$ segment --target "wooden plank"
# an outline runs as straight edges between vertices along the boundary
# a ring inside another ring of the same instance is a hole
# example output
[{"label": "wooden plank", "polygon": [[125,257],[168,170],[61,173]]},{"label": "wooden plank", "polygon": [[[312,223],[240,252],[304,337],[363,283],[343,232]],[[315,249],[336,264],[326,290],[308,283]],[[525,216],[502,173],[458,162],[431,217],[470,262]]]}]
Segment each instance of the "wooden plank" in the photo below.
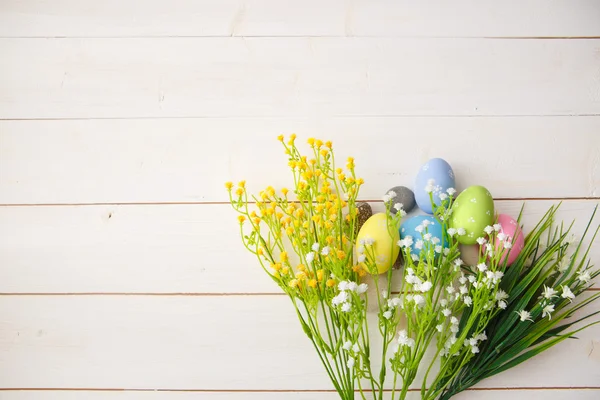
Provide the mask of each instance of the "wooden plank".
[{"label": "wooden plank", "polygon": [[[305,338],[287,298],[267,296],[233,297],[201,297],[93,296],[89,297],[41,296],[5,296],[0,303],[2,319],[0,365],[0,387],[9,388],[108,388],[222,390],[326,390],[331,388],[309,341]],[[481,387],[597,387],[600,377],[598,350],[600,326],[594,326],[579,334],[579,340],[570,340],[516,368],[482,383]],[[373,348],[378,348],[375,338]]]},{"label": "wooden plank", "polygon": [[101,39],[0,39],[0,119],[81,118],[158,118],[260,116],[356,116],[416,115],[427,116],[454,115],[577,115],[600,114],[600,82],[597,69],[600,40],[531,40],[348,38],[153,38]]},{"label": "wooden plank", "polygon": [[[240,241],[236,215],[229,205],[183,205],[153,206],[134,206],[0,207],[0,293],[94,293],[99,292],[124,293],[280,293],[280,289],[270,280],[250,253],[245,250]],[[568,223],[576,218],[574,233],[581,235],[597,201],[565,201],[558,216]],[[524,222],[526,229],[534,226],[554,201],[531,201],[526,203]],[[497,201],[497,210],[517,216],[522,205],[521,201]],[[589,256],[597,266],[600,262],[600,238]],[[374,204],[375,211],[382,209],[382,203]]]},{"label": "wooden plank", "polygon": [[[284,119],[273,118],[50,121],[0,121],[0,204],[172,202],[203,202],[226,201],[228,197],[223,185],[225,181],[247,179],[250,190],[256,193],[269,184],[279,187],[288,186],[293,182],[280,143],[275,139],[278,134],[297,132],[304,152],[308,151],[305,141],[310,135],[333,140],[339,161],[350,155],[356,157],[357,171],[367,181],[360,192],[363,199],[379,199],[384,191],[396,185],[412,186],[419,167],[430,157],[443,157],[453,165],[459,188],[482,183],[498,198],[573,197],[600,196],[600,117],[430,118],[425,117],[405,118],[384,117],[364,118]],[[554,153],[560,149],[560,158]]]},{"label": "wooden plank", "polygon": [[[172,391],[162,392],[147,391],[139,392],[126,391],[108,392],[86,391],[25,391],[8,391],[0,392],[2,400],[79,400],[83,398],[90,400],[195,400],[200,397],[206,400],[237,400],[241,398],[248,400],[339,400],[339,396],[335,393],[329,392],[278,392],[274,393],[264,392],[255,393],[249,392],[214,393],[206,392],[176,392]],[[504,400],[508,397],[513,400],[543,399],[548,400],[564,400],[565,396],[573,400],[596,400],[600,394],[600,389],[568,389],[499,390],[469,391],[453,398],[457,400],[481,399],[483,397],[487,400]],[[411,392],[407,396],[407,400],[416,400],[420,398],[419,393]],[[389,392],[384,394],[384,400],[392,399]]]},{"label": "wooden plank", "polygon": [[600,35],[600,28],[597,23],[600,12],[599,4],[592,0],[558,1],[551,2],[540,0],[522,2],[514,0],[499,2],[464,0],[451,2],[437,1],[424,3],[401,0],[362,0],[354,1],[330,0],[323,2],[312,0],[291,3],[274,0],[221,0],[217,2],[206,0],[177,0],[168,2],[135,0],[94,2],[90,0],[63,0],[50,3],[40,0],[3,0],[0,12],[0,37],[57,37],[190,36],[371,36],[446,37],[587,37]]}]

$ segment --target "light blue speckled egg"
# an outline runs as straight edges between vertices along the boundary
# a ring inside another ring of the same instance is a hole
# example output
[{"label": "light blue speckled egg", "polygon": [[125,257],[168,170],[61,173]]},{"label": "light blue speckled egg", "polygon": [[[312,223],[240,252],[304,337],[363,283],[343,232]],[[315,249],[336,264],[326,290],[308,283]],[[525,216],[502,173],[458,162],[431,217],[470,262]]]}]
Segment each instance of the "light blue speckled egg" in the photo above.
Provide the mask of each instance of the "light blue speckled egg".
[{"label": "light blue speckled egg", "polygon": [[417,204],[420,209],[429,214],[433,213],[431,202],[429,195],[425,190],[430,179],[434,181],[433,192],[433,199],[436,205],[440,205],[441,201],[439,195],[445,192],[449,188],[455,188],[455,177],[451,166],[444,160],[440,158],[433,158],[426,162],[420,169],[417,175],[414,189],[415,199]]},{"label": "light blue speckled egg", "polygon": [[[417,240],[423,240],[423,246],[422,248],[427,250],[430,246],[435,245],[433,238],[437,238],[439,241],[437,245],[443,245],[443,247],[448,247],[448,243],[444,238],[444,233],[443,228],[439,221],[435,217],[428,215],[418,215],[413,217],[412,217],[405,220],[400,227],[400,238],[403,239],[407,236],[411,236],[413,239],[413,243],[411,247],[411,253],[415,254],[419,257],[421,250],[416,247]],[[422,226],[424,220],[428,220],[430,224],[421,233],[416,230],[417,226]],[[428,233],[432,235],[430,241],[424,240],[423,235]]]}]

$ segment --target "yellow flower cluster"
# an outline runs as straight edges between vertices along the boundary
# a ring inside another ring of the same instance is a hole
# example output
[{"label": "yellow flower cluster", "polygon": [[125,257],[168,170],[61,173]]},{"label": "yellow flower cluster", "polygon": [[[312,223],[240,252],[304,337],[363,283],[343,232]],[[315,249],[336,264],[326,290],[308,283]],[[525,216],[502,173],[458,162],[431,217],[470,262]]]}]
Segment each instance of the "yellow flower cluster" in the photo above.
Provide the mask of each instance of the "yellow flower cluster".
[{"label": "yellow flower cluster", "polygon": [[[295,142],[296,135],[292,135],[286,143],[282,134],[278,138],[289,157],[288,165],[293,173],[295,199],[290,198],[290,190],[284,188],[277,192],[271,185],[260,192],[256,200],[256,211],[249,211],[245,182],[240,182],[235,189],[231,182],[226,183],[232,205],[240,213],[239,220],[243,227],[246,220],[250,222],[252,232],[244,242],[247,248],[258,256],[263,268],[286,289],[298,290],[298,294],[307,295],[311,290],[322,291],[336,286],[336,279],[354,279],[365,274],[364,270],[354,265],[352,246],[354,241],[357,210],[355,203],[359,189],[365,181],[356,177],[354,159],[350,157],[346,162],[346,171],[336,168],[332,142],[311,138],[307,140],[313,154],[311,158],[300,154]],[[286,249],[291,246],[300,262],[293,267]]]}]

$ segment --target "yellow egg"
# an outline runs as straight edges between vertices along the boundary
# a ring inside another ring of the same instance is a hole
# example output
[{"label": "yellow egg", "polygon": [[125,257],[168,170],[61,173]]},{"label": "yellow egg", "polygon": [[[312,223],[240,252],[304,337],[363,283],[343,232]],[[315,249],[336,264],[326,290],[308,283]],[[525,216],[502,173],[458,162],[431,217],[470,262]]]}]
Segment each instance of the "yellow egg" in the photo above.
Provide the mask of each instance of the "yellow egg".
[{"label": "yellow egg", "polygon": [[[379,274],[385,273],[393,265],[397,258],[399,253],[399,248],[397,245],[399,238],[399,232],[397,228],[392,225],[392,221],[388,219],[385,213],[378,213],[371,216],[363,225],[358,233],[356,246],[358,255],[364,246],[364,253],[367,257],[367,259],[375,262]],[[387,225],[390,224],[389,230]]]}]

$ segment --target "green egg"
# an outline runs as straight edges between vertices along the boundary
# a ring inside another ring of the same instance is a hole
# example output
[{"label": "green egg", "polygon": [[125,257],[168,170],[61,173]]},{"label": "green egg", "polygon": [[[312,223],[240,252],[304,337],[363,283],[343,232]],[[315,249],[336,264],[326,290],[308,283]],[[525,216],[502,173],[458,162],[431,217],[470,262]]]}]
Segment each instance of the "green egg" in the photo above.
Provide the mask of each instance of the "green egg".
[{"label": "green egg", "polygon": [[492,225],[494,221],[494,205],[491,193],[484,186],[470,186],[461,193],[456,199],[453,205],[449,224],[452,229],[465,228],[466,234],[462,236],[458,236],[458,243],[469,245],[476,243],[477,238],[485,236],[484,228],[489,225]]}]

